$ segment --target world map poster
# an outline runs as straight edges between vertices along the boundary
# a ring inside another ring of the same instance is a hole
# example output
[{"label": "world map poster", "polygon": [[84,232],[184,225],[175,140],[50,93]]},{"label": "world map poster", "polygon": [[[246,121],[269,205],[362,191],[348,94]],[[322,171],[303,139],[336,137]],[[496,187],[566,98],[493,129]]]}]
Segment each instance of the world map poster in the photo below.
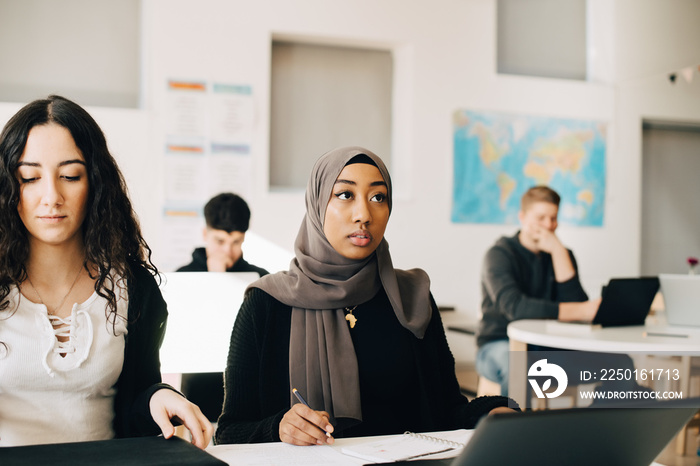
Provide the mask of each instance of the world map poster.
[{"label": "world map poster", "polygon": [[522,116],[464,110],[457,110],[454,115],[454,185],[452,222],[462,223],[517,224],[521,197],[531,186],[546,185],[558,192],[561,197],[559,212],[560,224],[602,227],[604,219],[606,168],[606,123],[598,121]]}]

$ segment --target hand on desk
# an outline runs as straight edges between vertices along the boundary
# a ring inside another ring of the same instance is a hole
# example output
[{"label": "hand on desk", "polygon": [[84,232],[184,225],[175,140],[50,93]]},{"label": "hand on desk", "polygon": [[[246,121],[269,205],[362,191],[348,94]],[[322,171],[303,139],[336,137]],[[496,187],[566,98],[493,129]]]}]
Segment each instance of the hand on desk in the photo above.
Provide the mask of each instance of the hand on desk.
[{"label": "hand on desk", "polygon": [[[319,444],[333,444],[334,438],[329,434],[333,432],[333,427],[330,423],[328,413],[324,411],[315,411],[308,407],[300,403],[296,403],[292,407],[284,416],[281,421],[279,427],[279,432],[280,440],[286,443],[305,446]],[[327,431],[329,435],[325,435]]]},{"label": "hand on desk", "polygon": [[171,419],[176,417],[181,420],[184,426],[190,431],[192,439],[192,443],[196,446],[203,449],[207,447],[213,435],[213,427],[206,417],[202,413],[198,406],[190,402],[180,394],[170,389],[160,389],[153,394],[150,400],[149,406],[153,419],[160,428],[165,438],[171,438],[175,432],[175,428],[171,422]]},{"label": "hand on desk", "polygon": [[592,322],[596,315],[602,299],[598,297],[597,299],[581,302],[577,302],[559,303],[559,311],[558,320],[565,322],[569,321]]}]

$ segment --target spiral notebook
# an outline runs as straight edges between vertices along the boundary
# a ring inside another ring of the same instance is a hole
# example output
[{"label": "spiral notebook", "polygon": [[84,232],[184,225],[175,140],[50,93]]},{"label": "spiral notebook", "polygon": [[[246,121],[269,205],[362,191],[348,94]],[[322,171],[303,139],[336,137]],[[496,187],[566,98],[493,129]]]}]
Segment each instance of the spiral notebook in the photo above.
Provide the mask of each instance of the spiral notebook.
[{"label": "spiral notebook", "polygon": [[440,453],[453,452],[455,457],[466,443],[462,441],[455,441],[454,439],[466,440],[468,436],[467,430],[459,430],[446,433],[425,434],[406,432],[401,436],[371,441],[342,448],[342,453],[368,461],[380,463],[385,462],[403,461]]}]

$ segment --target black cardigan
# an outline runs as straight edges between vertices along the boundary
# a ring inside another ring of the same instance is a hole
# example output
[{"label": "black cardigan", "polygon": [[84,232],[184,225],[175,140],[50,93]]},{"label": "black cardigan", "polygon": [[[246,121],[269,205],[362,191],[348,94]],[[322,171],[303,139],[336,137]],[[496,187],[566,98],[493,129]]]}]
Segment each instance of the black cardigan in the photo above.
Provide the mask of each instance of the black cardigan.
[{"label": "black cardigan", "polygon": [[162,388],[175,389],[161,382],[159,351],[164,338],[168,313],[158,285],[149,271],[139,265],[131,265],[132,279],[128,281],[128,317],[124,364],[116,386],[114,429],[116,438],[156,435],[160,433],[160,429],[151,417],[149,405],[150,399],[154,392]]},{"label": "black cardigan", "polygon": [[[379,325],[378,331],[386,336],[379,342],[373,338],[353,338],[358,361],[364,422],[343,432],[336,429],[334,437],[401,433],[405,430],[434,431],[474,427],[479,418],[497,406],[508,406],[508,399],[504,397],[482,397],[470,402],[461,395],[454,370],[454,359],[448,347],[440,317],[434,302],[432,318],[423,339],[418,339],[400,325],[394,315],[383,289],[372,300],[357,307],[354,313],[358,318],[357,328],[350,330],[351,334],[362,326]],[[291,309],[261,290],[254,288],[247,293],[233,329],[225,376],[225,399],[215,438],[216,443],[246,443],[279,441],[279,423],[290,407],[289,358],[289,341]],[[370,411],[372,400],[386,400],[385,412],[404,413],[403,419],[384,419],[383,415]],[[405,393],[384,387],[387,380],[400,378],[411,381]],[[387,344],[399,347],[401,351],[393,351],[394,359],[387,350]],[[362,377],[369,373],[377,374],[377,380]],[[375,321],[376,313],[385,315],[382,321]]]}]

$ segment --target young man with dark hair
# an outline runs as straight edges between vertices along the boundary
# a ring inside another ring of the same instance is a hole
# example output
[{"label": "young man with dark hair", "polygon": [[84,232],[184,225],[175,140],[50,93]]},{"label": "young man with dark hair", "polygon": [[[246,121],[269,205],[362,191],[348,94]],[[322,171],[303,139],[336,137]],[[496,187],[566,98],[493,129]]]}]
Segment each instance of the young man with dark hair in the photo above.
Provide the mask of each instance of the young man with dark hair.
[{"label": "young man with dark hair", "polygon": [[560,198],[554,190],[544,186],[538,186],[528,190],[522,197],[519,218],[521,228],[513,237],[502,237],[487,251],[482,268],[482,318],[477,334],[477,370],[480,375],[501,385],[501,395],[507,395],[508,385],[509,347],[507,326],[512,320],[539,318],[556,319],[562,321],[577,321],[590,322],[595,318],[601,299],[589,300],[580,283],[574,254],[563,245],[555,233],[558,225],[557,220]]},{"label": "young man with dark hair", "polygon": [[200,247],[194,250],[191,263],[179,268],[177,271],[248,272],[256,272],[261,276],[268,274],[267,270],[248,263],[242,256],[242,247],[249,224],[251,214],[247,203],[238,195],[231,193],[222,193],[209,200],[204,208],[204,213],[206,225],[203,231],[203,237],[206,247]]},{"label": "young man with dark hair", "polygon": [[[209,200],[204,208],[206,225],[203,231],[205,246],[194,250],[191,263],[179,268],[177,272],[256,272],[261,276],[269,274],[267,270],[248,263],[242,256],[242,247],[249,224],[251,212],[247,204],[239,195],[231,193],[222,193]],[[198,373],[196,374],[182,374],[181,390],[189,400],[198,400],[201,410],[211,422],[216,422],[221,412],[224,394],[222,373]]]}]

